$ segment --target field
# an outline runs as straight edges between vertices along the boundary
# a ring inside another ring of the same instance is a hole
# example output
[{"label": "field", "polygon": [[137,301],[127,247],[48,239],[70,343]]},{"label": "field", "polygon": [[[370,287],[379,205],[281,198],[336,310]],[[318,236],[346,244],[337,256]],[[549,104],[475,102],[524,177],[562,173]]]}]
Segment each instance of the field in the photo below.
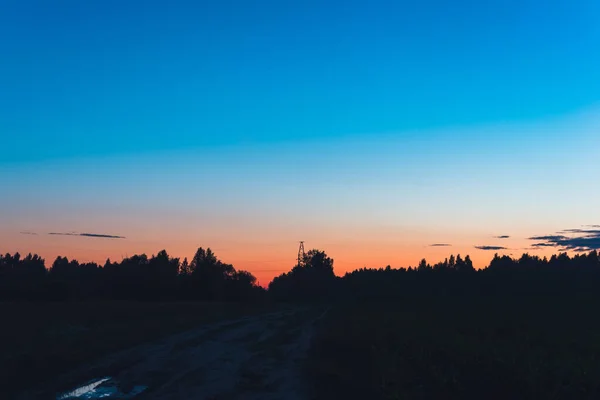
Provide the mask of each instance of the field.
[{"label": "field", "polygon": [[508,298],[480,297],[476,299],[453,297],[410,299],[395,303],[344,304],[333,308],[326,319],[321,322],[309,352],[308,373],[311,378],[315,399],[343,398],[348,399],[572,399],[598,398],[600,391],[600,317],[597,312],[600,303],[598,298],[580,297],[516,297]]},{"label": "field", "polygon": [[113,383],[129,387],[144,385],[148,388],[140,398],[197,398],[212,393],[219,398],[295,398],[302,392],[312,399],[584,399],[600,398],[600,318],[596,312],[600,305],[598,296],[438,296],[385,302],[350,302],[310,307],[213,303],[44,303],[0,304],[5,323],[0,333],[0,398],[9,398],[25,389],[42,387],[50,393],[72,388],[92,378],[111,376]]},{"label": "field", "polygon": [[268,306],[234,304],[176,303],[105,302],[101,303],[0,303],[0,312],[3,322],[0,331],[0,398],[10,398],[16,393],[51,381],[62,373],[87,364],[106,354],[160,338],[195,327],[203,323],[258,313],[265,310]]}]

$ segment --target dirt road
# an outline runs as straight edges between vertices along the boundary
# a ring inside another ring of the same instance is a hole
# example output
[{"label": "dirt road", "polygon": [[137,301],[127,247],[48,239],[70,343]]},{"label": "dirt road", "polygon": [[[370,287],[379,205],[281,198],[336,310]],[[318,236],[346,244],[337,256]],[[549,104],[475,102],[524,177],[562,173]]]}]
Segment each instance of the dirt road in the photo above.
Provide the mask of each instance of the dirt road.
[{"label": "dirt road", "polygon": [[34,397],[61,399],[128,399],[133,398],[141,400],[158,399],[303,399],[307,397],[306,386],[301,374],[301,362],[309,346],[315,323],[326,314],[326,309],[293,309],[285,311],[216,323],[172,336],[157,343],[141,346],[114,354],[89,367],[65,376],[61,384],[63,388],[67,381],[72,389],[48,397],[49,393],[39,394]]}]

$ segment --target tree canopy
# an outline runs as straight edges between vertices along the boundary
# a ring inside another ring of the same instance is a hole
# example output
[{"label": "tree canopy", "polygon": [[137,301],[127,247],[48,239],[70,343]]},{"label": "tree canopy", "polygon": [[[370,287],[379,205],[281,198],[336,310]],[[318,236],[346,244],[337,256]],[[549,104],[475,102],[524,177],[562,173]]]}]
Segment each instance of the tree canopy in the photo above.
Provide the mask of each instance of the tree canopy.
[{"label": "tree canopy", "polygon": [[[362,268],[337,277],[334,272],[334,260],[321,250],[314,249],[307,252],[302,259],[287,272],[275,277],[268,287],[268,295],[272,300],[295,301],[316,301],[407,298],[415,296],[449,293],[460,295],[465,293],[492,294],[532,294],[595,293],[600,283],[600,258],[596,251],[573,255],[561,253],[546,259],[524,253],[519,259],[496,254],[486,268],[475,270],[469,256],[453,255],[440,262],[431,265],[423,258],[416,267],[400,268]],[[257,280],[250,272],[236,269],[231,265],[218,259],[211,249],[199,247],[191,261],[171,257],[164,249],[149,257],[143,253],[114,262],[109,259],[102,265],[81,262],[58,256],[47,270],[44,259],[35,254],[22,257],[19,253],[0,255],[0,300],[71,300],[104,299],[234,301],[261,300],[266,298],[267,292],[257,285]]]}]

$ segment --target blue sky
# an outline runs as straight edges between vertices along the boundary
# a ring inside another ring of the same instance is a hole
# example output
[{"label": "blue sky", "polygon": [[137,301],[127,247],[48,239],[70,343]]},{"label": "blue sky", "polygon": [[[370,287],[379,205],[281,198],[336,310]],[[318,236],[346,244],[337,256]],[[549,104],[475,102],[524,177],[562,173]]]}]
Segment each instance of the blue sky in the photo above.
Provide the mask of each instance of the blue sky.
[{"label": "blue sky", "polygon": [[375,2],[241,2],[174,2],[66,1],[53,2],[5,1],[0,18],[2,59],[0,74],[3,142],[10,148],[28,148],[25,152],[8,153],[2,162],[10,162],[98,154],[127,153],[248,142],[277,142],[307,138],[342,138],[354,134],[377,134],[547,118],[578,111],[599,101],[600,39],[600,5],[595,1],[525,1],[485,2],[471,1]]},{"label": "blue sky", "polygon": [[[416,2],[230,1],[206,2],[41,1],[5,0],[0,7],[0,183],[15,188],[0,204],[5,211],[3,240],[22,229],[124,229],[121,223],[129,214],[130,236],[149,231],[145,221],[155,217],[164,225],[180,217],[180,226],[199,214],[213,218],[215,227],[232,215],[250,227],[276,222],[283,231],[297,227],[306,237],[332,224],[344,224],[354,215],[357,231],[393,226],[405,228],[398,241],[417,230],[428,240],[446,233],[473,209],[480,223],[465,223],[465,235],[496,234],[494,224],[507,229],[521,221],[520,230],[572,228],[563,224],[599,223],[600,215],[586,209],[600,194],[587,183],[600,169],[592,150],[598,143],[600,84],[600,3],[596,1],[422,1]],[[347,244],[362,237],[333,232],[320,241]],[[228,233],[210,234],[187,231],[192,239],[227,242]],[[556,191],[557,180],[588,193]],[[310,225],[290,211],[303,208],[310,210]],[[255,233],[231,221],[231,230],[259,238]],[[152,240],[169,243],[175,236],[156,234]],[[541,206],[531,203],[536,192],[547,195],[536,200]],[[497,209],[506,213],[486,220]],[[36,199],[36,188],[45,194]]]}]

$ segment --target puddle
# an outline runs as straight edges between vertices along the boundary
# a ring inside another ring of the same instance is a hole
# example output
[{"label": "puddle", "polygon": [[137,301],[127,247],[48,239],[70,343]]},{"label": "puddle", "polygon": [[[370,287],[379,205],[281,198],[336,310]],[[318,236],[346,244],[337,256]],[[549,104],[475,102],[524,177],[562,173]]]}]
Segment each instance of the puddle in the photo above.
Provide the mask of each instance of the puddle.
[{"label": "puddle", "polygon": [[110,377],[103,378],[94,380],[82,386],[68,392],[63,393],[57,396],[56,400],[89,399],[117,399],[122,400],[131,399],[146,390],[148,386],[134,386],[131,390],[124,392],[119,387],[118,383]]}]

